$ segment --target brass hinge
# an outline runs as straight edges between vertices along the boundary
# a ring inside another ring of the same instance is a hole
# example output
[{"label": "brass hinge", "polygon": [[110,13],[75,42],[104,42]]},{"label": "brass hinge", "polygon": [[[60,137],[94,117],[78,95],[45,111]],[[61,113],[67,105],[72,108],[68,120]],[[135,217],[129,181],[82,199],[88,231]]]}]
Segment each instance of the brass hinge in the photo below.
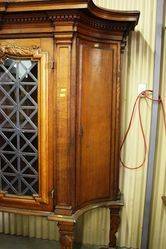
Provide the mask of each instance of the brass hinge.
[{"label": "brass hinge", "polygon": [[50,60],[48,63],[48,67],[53,70],[55,69],[56,64],[54,60]]},{"label": "brass hinge", "polygon": [[55,190],[54,187],[49,193],[49,198],[50,196],[53,200],[54,196]]},{"label": "brass hinge", "polygon": [[54,60],[53,59],[52,64],[52,68],[54,71],[56,64]]}]

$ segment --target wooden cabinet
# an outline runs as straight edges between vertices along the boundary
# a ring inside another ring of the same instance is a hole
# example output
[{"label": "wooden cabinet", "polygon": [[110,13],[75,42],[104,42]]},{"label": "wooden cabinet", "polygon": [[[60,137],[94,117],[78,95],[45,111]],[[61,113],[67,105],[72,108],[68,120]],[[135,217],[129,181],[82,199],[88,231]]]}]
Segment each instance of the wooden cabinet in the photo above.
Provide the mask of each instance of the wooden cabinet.
[{"label": "wooden cabinet", "polygon": [[60,233],[61,248],[71,248],[73,241],[73,232],[74,224],[78,216],[90,209],[100,206],[106,206],[110,208],[111,214],[110,246],[114,246],[116,242],[115,234],[120,222],[119,214],[122,203],[119,188],[119,150],[120,118],[120,77],[121,55],[126,44],[126,39],[130,31],[134,29],[139,17],[139,12],[122,12],[100,9],[90,0],[53,1],[49,0],[13,0],[0,2],[0,56],[1,60],[0,67],[0,210],[25,214],[45,215],[50,220],[58,221]]},{"label": "wooden cabinet", "polygon": [[88,41],[78,38],[78,69],[77,94],[76,125],[77,134],[76,147],[76,201],[77,209],[91,203],[106,200],[116,200],[118,192],[118,162],[114,157],[118,152],[118,140],[117,138],[119,130],[119,83],[117,78],[117,74],[119,71],[119,45],[114,42],[107,44],[103,41]]}]

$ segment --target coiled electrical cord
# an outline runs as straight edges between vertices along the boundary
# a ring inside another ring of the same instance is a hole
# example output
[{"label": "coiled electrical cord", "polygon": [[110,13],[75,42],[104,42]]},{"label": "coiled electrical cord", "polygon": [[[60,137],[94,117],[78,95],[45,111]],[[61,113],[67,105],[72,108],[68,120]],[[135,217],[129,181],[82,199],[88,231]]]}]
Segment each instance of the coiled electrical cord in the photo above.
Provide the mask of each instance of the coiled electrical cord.
[{"label": "coiled electrical cord", "polygon": [[[136,99],[133,107],[131,116],[128,127],[125,134],[120,147],[120,162],[123,167],[131,170],[135,170],[140,168],[143,167],[144,164],[146,160],[147,152],[147,145],[144,128],[143,129],[143,124],[141,114],[141,99],[146,99],[157,102],[161,105],[163,115],[164,119],[164,125],[166,130],[166,113],[165,111],[163,102],[160,96],[159,97],[158,99],[154,99],[152,96],[153,92],[152,90],[146,90],[144,91],[143,91],[138,95]],[[138,110],[139,120],[141,131],[142,136],[144,145],[144,154],[143,161],[137,166],[130,166],[125,164],[125,161],[124,163],[121,156],[122,150],[122,149],[125,143],[129,133],[130,129],[131,129],[134,116],[135,110],[137,106],[138,104]]]}]

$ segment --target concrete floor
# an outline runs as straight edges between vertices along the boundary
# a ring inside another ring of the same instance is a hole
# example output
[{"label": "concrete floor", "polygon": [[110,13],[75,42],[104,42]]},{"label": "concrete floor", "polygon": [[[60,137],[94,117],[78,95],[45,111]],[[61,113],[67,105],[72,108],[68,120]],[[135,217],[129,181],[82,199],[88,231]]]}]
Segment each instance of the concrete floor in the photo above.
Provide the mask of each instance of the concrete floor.
[{"label": "concrete floor", "polygon": [[[59,243],[55,241],[50,241],[46,240],[36,239],[24,237],[15,236],[0,234],[0,249],[60,249]],[[98,249],[105,248],[98,246],[91,246],[93,245],[86,246],[75,244],[74,247],[76,249]],[[122,247],[118,249],[135,249],[133,248],[128,248]]]},{"label": "concrete floor", "polygon": [[0,235],[0,249],[59,249],[59,243],[55,241],[50,241],[37,239],[25,238],[16,236]]},{"label": "concrete floor", "polygon": [[[14,236],[8,235],[0,234],[0,249],[60,249],[60,247],[59,243],[55,241],[51,241],[38,239],[31,238],[18,236]],[[74,247],[76,249],[99,249],[99,247],[95,246],[84,246],[79,244],[75,244]]]}]

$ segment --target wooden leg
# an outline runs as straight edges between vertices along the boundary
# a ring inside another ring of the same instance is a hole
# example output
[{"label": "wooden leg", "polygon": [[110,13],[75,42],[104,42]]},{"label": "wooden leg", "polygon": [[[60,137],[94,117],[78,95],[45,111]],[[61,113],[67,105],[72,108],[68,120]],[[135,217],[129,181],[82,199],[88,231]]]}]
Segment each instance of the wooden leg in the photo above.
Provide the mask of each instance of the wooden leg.
[{"label": "wooden leg", "polygon": [[116,234],[118,230],[120,223],[121,219],[120,221],[120,211],[121,207],[119,206],[111,206],[109,207],[110,211],[110,236],[109,247],[116,247],[116,240],[117,242]]},{"label": "wooden leg", "polygon": [[61,221],[59,222],[58,223],[59,230],[60,236],[60,248],[63,249],[71,249],[73,248],[74,236],[74,223],[72,222]]}]

